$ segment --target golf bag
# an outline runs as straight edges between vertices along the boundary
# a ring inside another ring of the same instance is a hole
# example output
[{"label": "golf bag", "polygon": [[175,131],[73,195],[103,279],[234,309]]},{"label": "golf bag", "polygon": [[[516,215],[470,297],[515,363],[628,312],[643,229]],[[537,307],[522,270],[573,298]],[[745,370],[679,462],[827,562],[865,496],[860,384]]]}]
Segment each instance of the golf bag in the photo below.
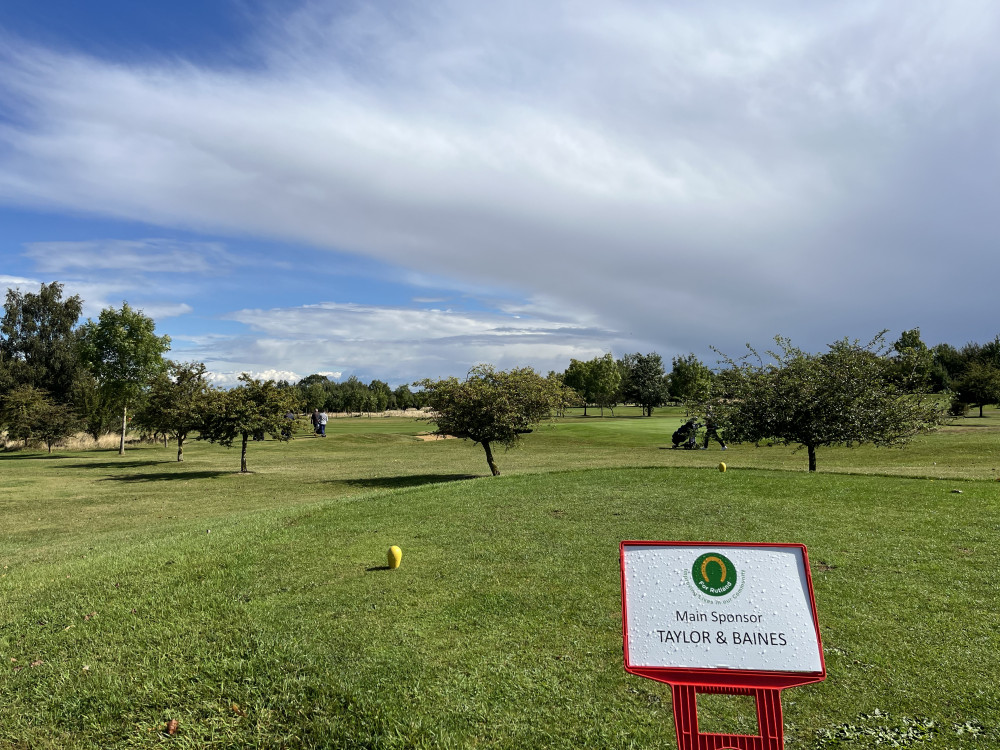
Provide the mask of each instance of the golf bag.
[{"label": "golf bag", "polygon": [[692,450],[697,448],[697,430],[702,426],[696,420],[691,419],[676,430],[672,436],[672,449],[682,448],[688,450]]}]

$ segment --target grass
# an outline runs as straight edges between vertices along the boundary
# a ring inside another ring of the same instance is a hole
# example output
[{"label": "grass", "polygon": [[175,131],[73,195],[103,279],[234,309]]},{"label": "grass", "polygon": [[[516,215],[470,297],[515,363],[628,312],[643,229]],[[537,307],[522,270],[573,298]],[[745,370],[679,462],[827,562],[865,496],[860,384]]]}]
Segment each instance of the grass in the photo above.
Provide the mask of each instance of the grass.
[{"label": "grass", "polygon": [[[1000,424],[995,412],[921,439],[908,451],[820,450],[818,474],[805,473],[805,455],[783,448],[734,447],[726,453],[663,450],[681,414],[668,412],[652,419],[569,417],[530,436],[525,450],[500,455],[501,478],[488,478],[482,451],[463,441],[419,441],[428,425],[403,418],[330,420],[327,437],[250,444],[250,475],[238,475],[238,452],[192,442],[181,465],[172,460],[174,449],[145,445],[120,458],[115,452],[0,453],[0,748],[248,747],[459,748],[675,747],[668,688],[623,672],[617,546],[622,538],[804,542],[809,548],[829,675],[826,682],[784,692],[786,747],[796,750],[848,747],[988,748],[1000,745],[995,564],[1000,487],[993,479]],[[719,732],[748,725],[746,704],[713,697],[700,706],[700,719]],[[393,543],[404,549],[400,570],[385,570],[385,550]],[[169,719],[180,722],[176,737],[163,734]],[[731,466],[725,475],[714,470],[721,457]]]}]

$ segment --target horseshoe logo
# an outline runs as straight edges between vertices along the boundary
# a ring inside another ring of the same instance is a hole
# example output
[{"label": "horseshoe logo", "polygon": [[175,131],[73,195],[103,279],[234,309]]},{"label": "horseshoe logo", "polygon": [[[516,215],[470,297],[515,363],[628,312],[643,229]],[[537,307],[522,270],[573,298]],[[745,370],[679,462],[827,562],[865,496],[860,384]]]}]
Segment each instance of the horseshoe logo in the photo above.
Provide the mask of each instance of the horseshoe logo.
[{"label": "horseshoe logo", "polygon": [[738,576],[736,567],[729,558],[718,552],[710,552],[701,555],[695,560],[691,570],[693,582],[699,591],[709,596],[716,597],[725,596],[735,590]]}]

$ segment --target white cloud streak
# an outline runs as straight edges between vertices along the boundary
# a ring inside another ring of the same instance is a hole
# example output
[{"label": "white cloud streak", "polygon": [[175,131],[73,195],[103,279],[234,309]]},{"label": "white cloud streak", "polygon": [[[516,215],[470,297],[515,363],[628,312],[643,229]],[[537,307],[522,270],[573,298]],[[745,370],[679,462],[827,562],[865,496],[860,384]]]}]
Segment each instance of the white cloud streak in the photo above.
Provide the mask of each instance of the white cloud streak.
[{"label": "white cloud streak", "polygon": [[293,380],[314,372],[337,377],[358,371],[397,383],[409,382],[419,377],[460,374],[479,362],[490,362],[506,368],[531,363],[540,370],[564,369],[570,358],[590,358],[601,351],[600,338],[611,338],[606,331],[551,319],[519,317],[500,313],[401,308],[335,303],[325,303],[295,308],[239,311],[229,317],[248,326],[254,333],[230,338],[218,336],[175,342],[178,358],[204,360],[213,371],[227,378],[252,369],[255,362],[273,362]]}]

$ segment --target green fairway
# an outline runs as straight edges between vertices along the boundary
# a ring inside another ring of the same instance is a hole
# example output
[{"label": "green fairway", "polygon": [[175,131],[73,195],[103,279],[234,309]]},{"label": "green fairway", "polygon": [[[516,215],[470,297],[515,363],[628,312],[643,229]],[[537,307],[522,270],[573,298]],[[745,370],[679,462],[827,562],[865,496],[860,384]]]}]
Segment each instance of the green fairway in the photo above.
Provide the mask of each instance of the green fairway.
[{"label": "green fairway", "polygon": [[[300,434],[294,441],[251,443],[248,458],[252,475],[239,475],[239,451],[191,441],[178,465],[174,447],[143,446],[127,452],[2,453],[0,466],[0,748],[235,747],[462,748],[675,748],[668,687],[623,673],[618,543],[624,539],[801,542],[809,549],[829,676],[825,682],[784,692],[786,748],[990,748],[1000,746],[997,587],[993,557],[1000,532],[1000,421],[994,411],[917,440],[908,450],[821,449],[818,474],[807,474],[805,455],[788,448],[742,446],[691,452],[666,449],[682,413],[666,410],[647,420],[619,408],[617,418],[570,416],[527,437],[524,449],[497,455],[503,477],[489,477],[482,449],[460,440],[420,440],[430,425],[405,418],[331,419],[326,439]],[[700,714],[705,730],[754,731],[744,702],[706,699]],[[386,549],[395,544],[404,550],[400,569],[386,570]],[[174,738],[163,733],[169,719],[180,722]]]}]

